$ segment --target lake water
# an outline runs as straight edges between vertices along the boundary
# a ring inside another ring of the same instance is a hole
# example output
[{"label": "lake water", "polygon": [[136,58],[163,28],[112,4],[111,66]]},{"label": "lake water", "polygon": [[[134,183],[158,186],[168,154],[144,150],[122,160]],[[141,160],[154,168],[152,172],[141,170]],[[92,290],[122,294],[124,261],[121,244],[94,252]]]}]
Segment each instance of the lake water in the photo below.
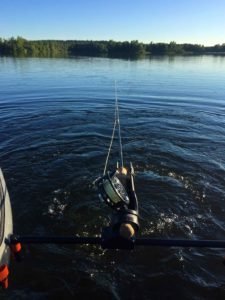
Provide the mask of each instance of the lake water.
[{"label": "lake water", "polygon": [[[98,235],[111,210],[100,202],[97,195],[90,187],[90,183],[102,172],[114,121],[114,81],[117,80],[125,163],[132,161],[136,172],[136,185],[139,201],[141,220],[140,235],[152,237],[165,237],[198,239],[225,239],[225,57],[213,56],[157,58],[137,60],[127,60],[100,58],[48,59],[40,58],[0,58],[0,165],[5,175],[12,203],[15,233],[31,235]],[[222,263],[225,250],[205,249],[151,248],[138,247],[133,251],[107,251],[91,246],[46,245],[36,246],[24,246],[24,260],[21,264],[11,263],[10,288],[6,293],[0,292],[1,299],[87,299],[91,298],[99,299],[225,299],[225,268]],[[118,158],[118,144],[116,140],[110,163],[112,170]]]}]

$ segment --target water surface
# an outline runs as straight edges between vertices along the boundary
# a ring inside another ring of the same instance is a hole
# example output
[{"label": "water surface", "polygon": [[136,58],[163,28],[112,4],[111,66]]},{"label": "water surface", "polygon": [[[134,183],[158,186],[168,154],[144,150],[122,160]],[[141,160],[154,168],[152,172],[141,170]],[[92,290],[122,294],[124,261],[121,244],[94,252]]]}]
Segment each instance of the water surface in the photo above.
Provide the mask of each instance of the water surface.
[{"label": "water surface", "polygon": [[[54,59],[34,58],[0,58],[0,165],[4,172],[12,202],[15,233],[39,235],[98,235],[103,225],[107,224],[110,210],[98,201],[97,194],[90,189],[90,183],[102,172],[114,121],[114,80],[117,80],[125,162],[133,161],[136,172],[136,184],[141,216],[141,236],[182,238],[225,239],[224,207],[225,197],[225,138],[225,58],[216,56],[191,57],[155,58],[139,60],[127,60],[100,58]],[[43,245],[24,247],[25,257],[23,264],[11,263],[10,291],[1,295],[1,299],[69,299],[94,297],[98,299],[178,299],[178,294],[181,299],[225,299],[225,275],[222,261],[224,250],[161,248],[137,248],[133,251],[104,251],[96,247]],[[118,145],[117,140],[113,149],[110,165],[112,169],[118,158]]]}]

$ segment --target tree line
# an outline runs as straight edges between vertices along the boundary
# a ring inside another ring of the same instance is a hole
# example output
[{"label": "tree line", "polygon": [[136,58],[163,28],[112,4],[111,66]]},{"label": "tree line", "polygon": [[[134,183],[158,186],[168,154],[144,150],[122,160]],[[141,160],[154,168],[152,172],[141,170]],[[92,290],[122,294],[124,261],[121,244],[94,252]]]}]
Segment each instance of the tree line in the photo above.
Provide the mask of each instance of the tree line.
[{"label": "tree line", "polygon": [[83,56],[97,56],[120,57],[136,57],[144,55],[167,55],[210,54],[208,53],[217,54],[225,54],[225,44],[217,45],[210,47],[197,44],[177,44],[176,42],[164,43],[153,43],[145,44],[137,41],[137,40],[129,42],[128,41],[118,42],[112,40],[108,41],[93,41],[65,40],[67,41],[59,40],[27,40],[21,37],[13,38],[6,39],[0,38],[0,56],[25,56],[48,57]]}]

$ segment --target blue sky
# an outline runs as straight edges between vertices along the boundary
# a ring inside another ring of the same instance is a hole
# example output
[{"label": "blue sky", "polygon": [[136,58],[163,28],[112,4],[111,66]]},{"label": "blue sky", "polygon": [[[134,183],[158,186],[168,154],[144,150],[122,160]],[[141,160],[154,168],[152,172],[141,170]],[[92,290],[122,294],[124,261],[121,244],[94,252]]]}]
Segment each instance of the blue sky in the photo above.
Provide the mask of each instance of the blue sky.
[{"label": "blue sky", "polygon": [[105,40],[137,40],[145,42],[166,42],[175,41],[179,43],[185,42],[212,45],[219,43],[225,43],[225,0],[125,0],[0,0],[0,37],[7,38],[13,36],[22,36],[28,39],[82,39]]}]

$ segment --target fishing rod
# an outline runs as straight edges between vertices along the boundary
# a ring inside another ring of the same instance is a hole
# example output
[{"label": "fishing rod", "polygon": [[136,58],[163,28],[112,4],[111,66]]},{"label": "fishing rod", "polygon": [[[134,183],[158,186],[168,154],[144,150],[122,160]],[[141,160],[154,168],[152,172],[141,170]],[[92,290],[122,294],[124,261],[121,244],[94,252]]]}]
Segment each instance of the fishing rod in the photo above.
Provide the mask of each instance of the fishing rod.
[{"label": "fishing rod", "polygon": [[107,237],[103,235],[98,237],[85,237],[69,236],[65,237],[55,236],[27,236],[12,234],[10,238],[5,241],[7,245],[14,245],[18,243],[29,245],[30,244],[58,244],[91,245],[100,245],[104,249],[127,249],[134,248],[134,246],[145,246],[168,247],[197,248],[218,248],[225,249],[225,241],[221,240],[200,240],[178,239],[171,239],[149,238],[145,237],[141,238],[137,238],[125,239],[119,236],[115,235],[112,243],[112,235]]},{"label": "fishing rod", "polygon": [[[100,200],[108,205],[113,211],[110,218],[110,222],[108,226],[102,228],[101,234],[97,237],[63,236],[27,236],[13,233],[13,222],[12,217],[11,204],[8,192],[2,171],[0,170],[0,283],[5,290],[8,286],[9,266],[11,253],[19,262],[21,259],[21,245],[36,244],[63,244],[86,245],[94,245],[99,246],[104,249],[120,249],[131,250],[138,246],[165,247],[180,247],[184,248],[188,247],[209,248],[220,248],[225,249],[225,240],[201,240],[160,238],[142,237],[137,237],[140,230],[138,206],[138,200],[135,189],[134,178],[135,173],[131,161],[128,168],[124,166],[119,114],[119,108],[116,83],[115,84],[115,116],[112,134],[104,168],[103,175],[94,181],[94,185],[97,189]],[[108,163],[115,135],[116,129],[118,130],[120,162],[113,171],[108,171]]]}]

